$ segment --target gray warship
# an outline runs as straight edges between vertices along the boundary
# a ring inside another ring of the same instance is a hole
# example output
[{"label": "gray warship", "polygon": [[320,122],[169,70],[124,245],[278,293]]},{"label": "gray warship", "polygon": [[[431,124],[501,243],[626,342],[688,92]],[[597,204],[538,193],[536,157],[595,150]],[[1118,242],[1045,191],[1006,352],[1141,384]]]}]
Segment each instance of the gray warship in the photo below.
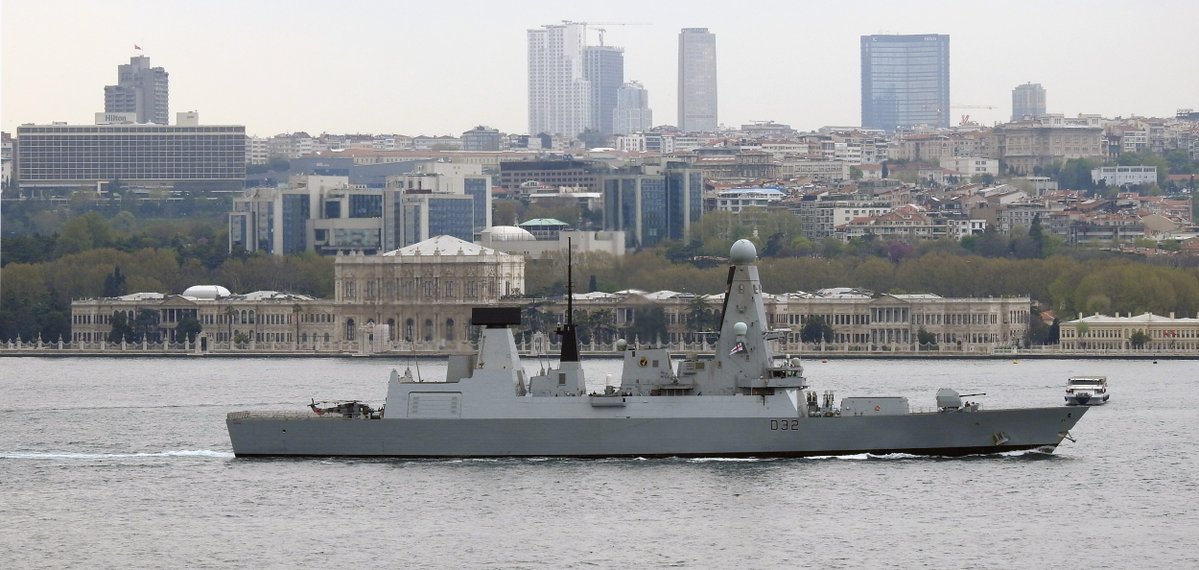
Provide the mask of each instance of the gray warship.
[{"label": "gray warship", "polygon": [[446,381],[415,381],[410,374],[392,371],[384,405],[378,410],[355,399],[295,412],[230,412],[225,420],[236,457],[269,456],[439,458],[526,457],[790,457],[896,453],[922,455],[957,456],[1028,450],[1054,451],[1088,408],[1066,406],[991,410],[962,400],[963,395],[946,387],[936,393],[936,409],[913,411],[905,397],[844,397],[838,406],[832,393],[809,391],[800,360],[773,355],[753,243],[742,239],[732,246],[719,338],[714,354],[680,358],[676,365],[667,349],[618,345],[624,361],[619,384],[589,393],[580,363],[569,297],[566,322],[558,327],[562,348],[557,367],[536,375],[525,374],[510,326],[520,323],[520,308],[475,308],[471,322],[483,328],[476,354],[450,356]]}]

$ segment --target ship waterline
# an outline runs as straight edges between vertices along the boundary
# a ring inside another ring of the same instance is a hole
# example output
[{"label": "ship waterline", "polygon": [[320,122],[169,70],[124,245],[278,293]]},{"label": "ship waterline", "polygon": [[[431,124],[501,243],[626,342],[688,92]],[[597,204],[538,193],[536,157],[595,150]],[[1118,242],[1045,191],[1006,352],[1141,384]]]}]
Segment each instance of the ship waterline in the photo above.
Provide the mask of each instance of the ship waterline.
[{"label": "ship waterline", "polygon": [[650,403],[634,414],[639,402],[634,402],[608,417],[517,418],[397,420],[349,418],[232,416],[228,419],[229,435],[238,456],[339,456],[421,458],[456,457],[801,457],[868,453],[954,456],[1024,450],[1053,451],[1087,408],[1071,410],[1060,408],[965,412],[950,414],[930,413],[872,417],[809,417],[768,413],[739,417],[661,417]]},{"label": "ship waterline", "polygon": [[477,354],[451,356],[445,382],[421,382],[392,371],[385,404],[379,411],[349,400],[324,409],[314,401],[310,415],[231,411],[225,420],[236,456],[535,457],[625,457],[629,456],[740,457],[787,457],[874,453],[903,453],[950,456],[1035,449],[1053,452],[1086,411],[1062,406],[985,410],[949,388],[936,393],[936,412],[913,412],[903,397],[846,397],[837,406],[833,393],[810,391],[799,358],[775,358],[769,342],[775,333],[768,328],[753,243],[741,239],[732,248],[719,337],[713,355],[691,355],[675,362],[666,348],[639,348],[620,343],[622,366],[619,384],[589,393],[579,355],[568,294],[567,322],[558,329],[563,348],[559,364],[529,377],[521,364],[510,326],[520,322],[519,308],[477,309],[472,321],[483,328]]}]

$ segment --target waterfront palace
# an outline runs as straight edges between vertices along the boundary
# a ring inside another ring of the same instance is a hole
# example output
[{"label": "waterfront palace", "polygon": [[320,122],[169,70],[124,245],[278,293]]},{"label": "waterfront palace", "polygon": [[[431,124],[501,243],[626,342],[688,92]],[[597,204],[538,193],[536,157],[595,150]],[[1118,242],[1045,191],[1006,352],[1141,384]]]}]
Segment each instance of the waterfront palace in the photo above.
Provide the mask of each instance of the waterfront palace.
[{"label": "waterfront palace", "polygon": [[[565,312],[565,299],[523,299],[525,259],[445,235],[379,255],[342,255],[335,258],[335,297],[329,300],[267,290],[233,295],[220,286],[194,286],[182,294],[138,293],[112,298],[81,299],[72,302],[72,334],[64,346],[85,351],[132,349],[183,343],[174,330],[184,319],[195,318],[202,328],[196,344],[186,344],[189,350],[213,351],[353,353],[398,352],[439,353],[470,350],[474,333],[469,325],[471,307],[491,305],[536,306],[559,322]],[[773,339],[781,352],[904,352],[933,349],[943,352],[985,354],[1019,347],[1029,328],[1031,299],[1026,296],[987,298],[946,298],[930,294],[881,294],[855,289],[836,289],[763,295]],[[719,316],[724,296],[626,290],[575,294],[576,319],[585,324],[602,316],[607,334],[584,335],[584,350],[608,353],[621,335],[642,345],[664,343],[680,351],[711,351],[711,336],[701,324]],[[1199,320],[1145,315],[1138,317],[1093,317],[1061,323],[1062,351],[1128,350],[1131,333],[1140,330],[1149,334],[1148,350],[1199,351]],[[664,330],[654,338],[634,337],[637,316],[660,306]],[[140,324],[146,341],[136,343],[108,342],[117,313],[121,321]],[[554,350],[552,325],[542,319],[539,331],[522,330],[517,339],[525,344],[538,337],[543,344],[519,347],[525,351]],[[832,338],[820,344],[801,343],[801,329],[817,316],[832,328]],[[918,346],[921,329],[935,345]],[[706,319],[696,319],[696,312],[706,313]]]}]

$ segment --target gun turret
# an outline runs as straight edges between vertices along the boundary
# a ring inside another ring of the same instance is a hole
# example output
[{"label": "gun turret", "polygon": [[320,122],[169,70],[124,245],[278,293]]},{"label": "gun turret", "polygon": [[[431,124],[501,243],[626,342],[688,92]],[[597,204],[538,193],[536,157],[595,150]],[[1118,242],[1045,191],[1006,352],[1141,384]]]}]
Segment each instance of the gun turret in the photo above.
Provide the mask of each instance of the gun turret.
[{"label": "gun turret", "polygon": [[946,388],[942,388],[937,391],[936,398],[937,406],[941,411],[952,410],[956,410],[962,408],[962,397],[984,396],[986,393],[978,393],[960,394],[954,390]]}]

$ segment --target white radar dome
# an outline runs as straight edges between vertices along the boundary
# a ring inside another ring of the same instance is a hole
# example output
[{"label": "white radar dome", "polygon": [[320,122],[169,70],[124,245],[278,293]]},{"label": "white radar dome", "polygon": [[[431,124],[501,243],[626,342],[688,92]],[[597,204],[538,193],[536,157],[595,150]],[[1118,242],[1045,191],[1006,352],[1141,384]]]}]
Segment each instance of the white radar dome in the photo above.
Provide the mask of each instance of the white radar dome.
[{"label": "white radar dome", "polygon": [[746,239],[740,239],[733,244],[730,250],[730,261],[734,264],[740,265],[752,263],[756,261],[756,246],[750,241]]},{"label": "white radar dome", "polygon": [[739,336],[743,336],[747,333],[748,329],[746,323],[742,322],[738,322],[733,325],[733,333]]}]

